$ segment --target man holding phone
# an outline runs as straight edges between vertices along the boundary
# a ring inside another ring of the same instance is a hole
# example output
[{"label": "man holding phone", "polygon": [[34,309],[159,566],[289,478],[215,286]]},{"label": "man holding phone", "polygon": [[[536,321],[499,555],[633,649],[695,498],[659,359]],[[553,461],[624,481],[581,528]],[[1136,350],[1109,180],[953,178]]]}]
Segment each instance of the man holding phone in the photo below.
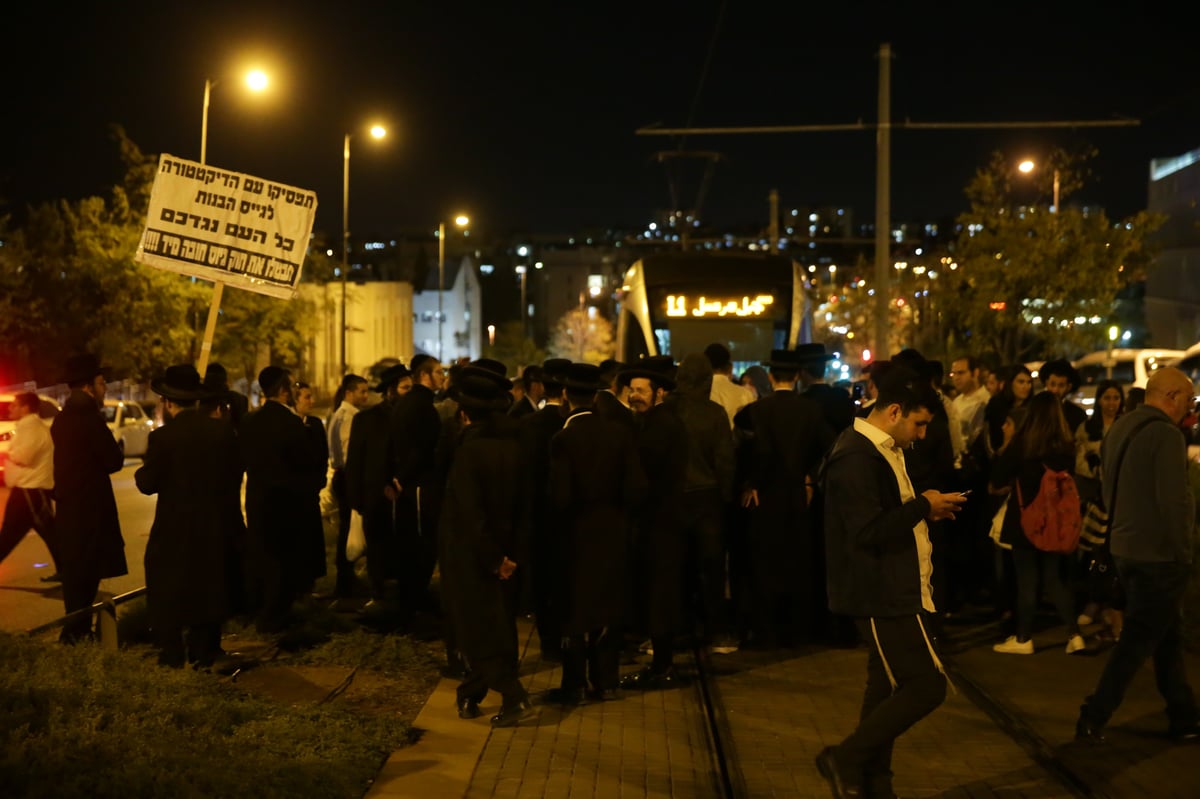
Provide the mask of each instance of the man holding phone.
[{"label": "man holding phone", "polygon": [[967,498],[963,494],[926,490],[918,496],[906,471],[904,449],[923,437],[940,399],[929,383],[907,368],[895,367],[878,383],[879,395],[869,415],[841,433],[828,455],[823,474],[829,605],[831,611],[854,618],[860,635],[869,645],[868,678],[859,726],[840,745],[824,749],[815,762],[836,798],[892,795],[891,752],[895,739],[945,700],[946,677],[926,621],[936,612],[931,584],[932,552],[927,522],[953,518]]}]

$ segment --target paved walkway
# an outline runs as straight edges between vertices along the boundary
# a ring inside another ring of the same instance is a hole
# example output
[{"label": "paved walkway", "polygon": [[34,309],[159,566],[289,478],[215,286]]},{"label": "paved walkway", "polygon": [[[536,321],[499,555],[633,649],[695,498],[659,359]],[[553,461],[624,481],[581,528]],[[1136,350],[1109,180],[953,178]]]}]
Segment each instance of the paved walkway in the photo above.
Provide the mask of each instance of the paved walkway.
[{"label": "paved walkway", "polygon": [[[895,788],[901,796],[958,799],[993,797],[1053,799],[1072,796],[1184,798],[1200,797],[1200,771],[1192,765],[1200,748],[1171,745],[1162,735],[1165,725],[1149,669],[1142,674],[1110,728],[1110,745],[1097,750],[1071,742],[1079,702],[1093,684],[1106,656],[1068,656],[1062,651],[1061,630],[1039,635],[1039,652],[1031,657],[991,653],[992,630],[959,630],[960,645],[951,660],[962,684],[937,711],[901,738],[894,753]],[[367,795],[368,799],[527,797],[718,797],[720,785],[697,685],[666,692],[628,693],[623,701],[587,705],[567,711],[545,704],[537,721],[514,729],[492,731],[486,717],[498,709],[498,697],[488,699],[482,718],[462,722],[454,712],[454,681],[443,680],[414,724],[426,732],[418,743],[394,754]],[[830,792],[812,764],[821,747],[837,742],[852,729],[858,712],[865,675],[865,650],[816,649],[772,654],[742,652],[714,658],[715,684],[725,709],[722,742],[735,766],[731,780],[743,797],[827,798]],[[522,622],[524,679],[534,698],[558,684],[559,670],[538,660],[532,627]],[[1002,720],[1016,714],[1016,739],[989,715],[989,709]],[[1200,680],[1200,664],[1193,657],[1191,675]]]}]

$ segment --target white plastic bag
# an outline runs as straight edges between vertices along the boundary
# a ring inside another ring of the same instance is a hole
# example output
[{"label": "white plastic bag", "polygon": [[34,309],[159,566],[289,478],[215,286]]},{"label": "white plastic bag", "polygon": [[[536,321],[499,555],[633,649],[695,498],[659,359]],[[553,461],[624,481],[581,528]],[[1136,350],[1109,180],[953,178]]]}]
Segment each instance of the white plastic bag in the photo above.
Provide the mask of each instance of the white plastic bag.
[{"label": "white plastic bag", "polygon": [[362,516],[358,511],[352,510],[351,515],[346,550],[346,559],[352,563],[365,554],[367,548]]}]

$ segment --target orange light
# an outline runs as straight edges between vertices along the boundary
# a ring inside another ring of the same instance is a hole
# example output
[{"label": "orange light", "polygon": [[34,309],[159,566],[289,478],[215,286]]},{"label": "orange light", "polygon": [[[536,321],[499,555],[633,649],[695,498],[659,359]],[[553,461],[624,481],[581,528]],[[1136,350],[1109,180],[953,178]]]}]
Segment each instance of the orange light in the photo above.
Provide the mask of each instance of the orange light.
[{"label": "orange light", "polygon": [[1001,311],[1006,310],[1006,302],[1002,301],[998,302],[993,302],[989,303],[989,309],[996,311]]}]

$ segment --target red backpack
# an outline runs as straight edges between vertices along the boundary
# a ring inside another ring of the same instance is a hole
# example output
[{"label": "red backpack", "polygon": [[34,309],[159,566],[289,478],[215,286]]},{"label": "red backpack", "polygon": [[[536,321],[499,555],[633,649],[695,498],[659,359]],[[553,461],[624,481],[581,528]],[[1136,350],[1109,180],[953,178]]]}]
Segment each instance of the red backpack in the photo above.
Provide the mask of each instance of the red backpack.
[{"label": "red backpack", "polygon": [[1073,476],[1067,471],[1057,471],[1044,466],[1044,471],[1037,494],[1027,506],[1021,497],[1020,480],[1017,480],[1017,496],[1021,511],[1021,526],[1026,536],[1035,547],[1042,551],[1065,554],[1073,553],[1077,548],[1082,528],[1081,502]]}]

